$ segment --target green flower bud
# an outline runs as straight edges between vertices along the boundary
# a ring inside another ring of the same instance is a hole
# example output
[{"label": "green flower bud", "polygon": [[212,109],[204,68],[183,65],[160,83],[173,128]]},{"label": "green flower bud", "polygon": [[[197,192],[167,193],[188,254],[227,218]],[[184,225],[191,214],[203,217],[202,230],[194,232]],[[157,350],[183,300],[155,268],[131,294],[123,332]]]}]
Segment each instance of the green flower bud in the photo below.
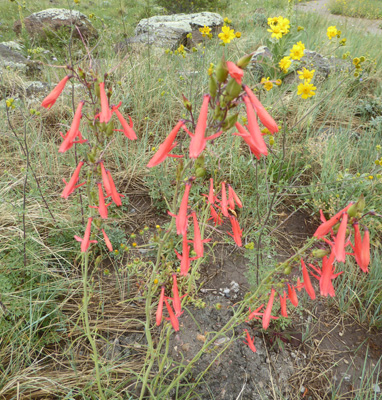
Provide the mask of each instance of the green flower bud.
[{"label": "green flower bud", "polygon": [[319,249],[315,249],[317,250],[313,250],[312,253],[313,257],[322,258],[330,253],[330,251],[329,250]]},{"label": "green flower bud", "polygon": [[237,121],[238,117],[238,114],[235,114],[226,119],[222,127],[224,132],[230,129],[234,126]]},{"label": "green flower bud", "polygon": [[366,204],[365,201],[364,196],[362,193],[358,200],[356,204],[355,203],[358,212],[362,212],[364,209]]},{"label": "green flower bud", "polygon": [[216,96],[218,85],[217,87],[217,82],[214,76],[211,75],[209,78],[209,91],[211,98],[215,98]]},{"label": "green flower bud", "polygon": [[195,173],[196,177],[202,178],[203,177],[206,175],[206,169],[201,167],[201,168],[196,169]]},{"label": "green flower bud", "polygon": [[237,65],[240,68],[245,69],[249,64],[252,58],[253,54],[252,52],[251,54],[245,55],[241,58],[238,60]]},{"label": "green flower bud", "polygon": [[232,100],[236,98],[240,93],[242,89],[241,85],[238,84],[235,79],[231,79],[228,83],[226,89],[226,95],[227,93],[226,100],[227,102]]},{"label": "green flower bud", "polygon": [[224,56],[223,56],[221,60],[219,62],[216,68],[216,76],[219,83],[225,82],[228,76],[228,70]]}]

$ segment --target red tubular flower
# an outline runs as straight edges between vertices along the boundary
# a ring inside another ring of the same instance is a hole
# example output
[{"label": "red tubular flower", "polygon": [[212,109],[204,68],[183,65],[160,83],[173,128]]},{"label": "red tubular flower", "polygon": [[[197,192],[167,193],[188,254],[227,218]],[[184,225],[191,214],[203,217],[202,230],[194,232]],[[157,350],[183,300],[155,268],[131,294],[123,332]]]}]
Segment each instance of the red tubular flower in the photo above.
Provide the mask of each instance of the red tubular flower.
[{"label": "red tubular flower", "polygon": [[228,70],[228,72],[232,78],[236,80],[236,82],[240,85],[242,84],[242,80],[244,73],[245,72],[234,63],[230,61],[227,61],[226,63]]},{"label": "red tubular flower", "polygon": [[181,255],[174,249],[175,252],[178,258],[181,262],[180,273],[180,275],[185,276],[187,275],[190,267],[190,261],[194,260],[197,258],[190,258],[189,256],[190,246],[188,246],[187,233],[187,231],[183,236],[182,255]]},{"label": "red tubular flower", "polygon": [[298,300],[296,292],[294,286],[291,287],[289,283],[288,284],[288,295],[289,299],[294,306],[297,307],[298,305]]},{"label": "red tubular flower", "polygon": [[260,153],[266,156],[268,153],[267,148],[259,127],[258,124],[256,115],[252,105],[248,97],[244,95],[243,98],[246,108],[247,115],[248,121],[248,130],[251,135],[254,142]]},{"label": "red tubular flower", "polygon": [[50,109],[55,103],[58,97],[59,97],[63,90],[67,82],[71,77],[72,76],[65,76],[57,85],[46,98],[42,101],[41,106],[45,108]]},{"label": "red tubular flower", "polygon": [[98,210],[101,217],[101,218],[106,219],[108,218],[108,212],[107,207],[110,206],[111,202],[110,203],[106,205],[102,188],[102,184],[101,183],[97,183],[98,187],[99,201],[99,206],[88,206],[91,208],[99,209]]},{"label": "red tubular flower", "polygon": [[165,290],[165,286],[162,286],[161,291],[160,299],[159,300],[158,307],[156,313],[156,325],[159,326],[160,326],[162,320],[163,310],[163,306],[165,295],[164,296]]},{"label": "red tubular flower", "polygon": [[229,191],[228,203],[230,208],[233,209],[235,208],[235,202],[239,208],[241,208],[243,207],[242,203],[237,195],[233,189],[231,185],[228,185]]},{"label": "red tubular flower", "polygon": [[85,230],[84,237],[83,239],[77,236],[74,236],[75,239],[79,242],[81,242],[81,252],[85,252],[88,250],[90,243],[97,243],[97,241],[95,240],[90,240],[91,229],[92,219],[93,218],[89,217],[88,220],[87,226]]},{"label": "red tubular flower", "polygon": [[188,219],[187,215],[188,201],[189,194],[191,187],[191,182],[187,182],[185,187],[185,191],[182,199],[178,214],[176,217],[176,220],[177,234],[182,235],[186,233],[187,229]]},{"label": "red tubular flower", "polygon": [[77,107],[73,120],[71,127],[67,134],[58,151],[62,153],[66,152],[66,151],[72,147],[75,138],[78,134],[79,130],[80,122],[82,114],[82,108],[84,103],[82,100]]},{"label": "red tubular flower", "polygon": [[213,219],[215,227],[216,226],[222,225],[223,221],[221,217],[220,214],[218,214],[212,205],[210,205],[211,217],[210,219]]},{"label": "red tubular flower", "polygon": [[173,285],[172,289],[173,295],[173,307],[175,312],[175,316],[178,317],[183,314],[183,311],[181,309],[181,303],[178,290],[176,274],[172,274],[173,280]]},{"label": "red tubular flower", "polygon": [[263,315],[264,314],[259,312],[264,306],[264,304],[262,304],[262,305],[253,311],[251,313],[251,309],[249,308],[250,315],[249,313],[248,320],[246,322],[250,321],[251,319],[255,319],[259,320],[260,318],[258,317]]},{"label": "red tubular flower", "polygon": [[274,120],[265,109],[261,103],[249,87],[245,85],[244,89],[248,96],[256,112],[259,117],[262,124],[273,134],[277,132],[278,132],[278,127],[275,121]]},{"label": "red tubular flower", "polygon": [[246,337],[247,342],[243,341],[244,344],[247,344],[252,351],[255,352],[257,351],[254,344],[254,337],[253,339],[251,338],[249,333],[247,329],[244,329],[244,332],[245,330],[247,336]]},{"label": "red tubular flower", "polygon": [[179,331],[179,323],[178,319],[175,315],[172,309],[168,303],[167,299],[165,296],[164,299],[170,318],[166,318],[168,321],[169,319],[173,327],[176,332]]},{"label": "red tubular flower", "polygon": [[205,138],[205,133],[207,126],[208,108],[208,104],[210,99],[210,95],[204,95],[204,98],[195,130],[195,132],[193,135],[183,124],[183,129],[190,135],[191,139],[189,150],[189,158],[197,158],[203,151],[205,149],[207,140],[211,140],[217,138],[223,132],[221,131]]},{"label": "red tubular flower", "polygon": [[357,222],[353,224],[354,232],[354,239],[355,243],[352,247],[354,251],[354,255],[357,263],[363,272],[368,273],[368,267],[370,260],[370,245],[369,232],[367,228],[365,228],[364,238],[362,239],[358,224]]},{"label": "red tubular flower", "polygon": [[335,255],[338,262],[345,262],[346,255],[345,248],[346,246],[345,241],[348,218],[348,214],[347,213],[343,213],[342,215],[342,219],[337,235],[335,239],[334,250]]},{"label": "red tubular flower", "polygon": [[242,231],[237,220],[234,216],[230,215],[229,214],[229,218],[232,226],[233,234],[232,234],[228,232],[229,235],[233,237],[237,245],[240,247],[242,246],[241,235],[242,237]]},{"label": "red tubular flower", "polygon": [[111,191],[111,195],[112,199],[117,206],[121,206],[122,204],[121,197],[124,197],[124,195],[118,193],[115,186],[114,182],[111,175],[110,171],[108,169],[107,174],[108,180],[110,184]]},{"label": "red tubular flower", "polygon": [[210,178],[210,186],[209,190],[208,201],[211,205],[214,204],[215,201],[214,190],[213,178]]},{"label": "red tubular flower", "polygon": [[159,147],[159,149],[147,165],[148,168],[150,168],[160,164],[168,157],[183,157],[181,156],[170,155],[169,153],[178,143],[173,143],[180,128],[184,125],[184,121],[179,121],[164,141]]},{"label": "red tubular flower", "polygon": [[76,168],[68,184],[63,178],[63,182],[64,182],[66,186],[61,195],[61,197],[66,199],[75,189],[85,184],[86,182],[83,183],[79,185],[76,185],[79,179],[80,170],[84,164],[85,163],[81,161]]},{"label": "red tubular flower", "polygon": [[285,289],[283,292],[283,296],[279,295],[280,299],[281,313],[282,316],[287,318],[288,316],[287,311],[286,296]]},{"label": "red tubular flower", "polygon": [[[350,204],[340,211],[327,221],[324,222],[319,226],[314,234],[315,237],[320,238],[324,237],[324,236],[330,232],[330,231],[339,221],[344,212],[346,212],[350,208],[353,203],[348,203]],[[321,218],[324,217],[320,209],[321,217]]]},{"label": "red tubular flower", "polygon": [[[71,143],[68,143],[66,150],[68,150],[75,144],[80,144],[84,143],[88,141],[87,139],[83,139],[80,131],[78,131],[77,134]],[[60,132],[61,137],[65,140],[67,138],[69,131],[64,135],[63,136],[62,132]],[[74,141],[74,140],[77,136],[78,138],[78,140]]]},{"label": "red tubular flower", "polygon": [[271,316],[275,292],[275,291],[272,287],[271,292],[271,294],[269,299],[268,304],[265,311],[264,312],[263,317],[263,321],[262,326],[263,324],[263,329],[265,330],[269,327]]},{"label": "red tubular flower", "polygon": [[312,300],[314,300],[316,297],[315,292],[310,279],[309,274],[306,268],[306,266],[302,258],[301,259],[301,264],[304,282],[304,286],[306,291]]},{"label": "red tubular flower", "polygon": [[227,200],[226,189],[225,182],[222,182],[222,196],[221,207],[223,215],[227,217],[229,216],[227,204]]},{"label": "red tubular flower", "polygon": [[[122,132],[123,132],[126,137],[131,140],[136,140],[137,138],[136,134],[133,129],[133,122],[130,116],[129,115],[130,125],[127,122],[122,115],[118,109],[120,107],[121,103],[121,101],[118,106],[113,106],[111,112],[115,113],[123,128]],[[120,131],[122,130],[118,130],[116,131]]]},{"label": "red tubular flower", "polygon": [[192,212],[193,221],[194,227],[194,238],[192,242],[194,246],[194,249],[196,253],[196,255],[195,259],[203,257],[204,253],[204,248],[203,243],[209,242],[212,239],[206,239],[202,240],[199,226],[195,212]]},{"label": "red tubular flower", "polygon": [[242,137],[243,139],[249,147],[251,152],[254,154],[257,159],[261,159],[261,153],[249,132],[238,122],[236,122],[235,125],[239,132],[236,132],[232,134],[235,135]]},{"label": "red tubular flower", "polygon": [[110,252],[114,251],[113,250],[112,244],[111,243],[109,239],[104,230],[103,228],[102,231],[104,238],[105,243]]},{"label": "red tubular flower", "polygon": [[100,162],[101,173],[102,177],[103,185],[106,191],[106,197],[112,196],[111,195],[111,191],[112,193],[111,186],[111,185],[109,181],[108,175],[104,166],[103,161]]},{"label": "red tubular flower", "polygon": [[99,83],[100,92],[101,112],[98,116],[99,116],[99,121],[102,123],[107,123],[111,120],[112,113],[109,107],[107,95],[106,95],[104,86],[104,82]]}]

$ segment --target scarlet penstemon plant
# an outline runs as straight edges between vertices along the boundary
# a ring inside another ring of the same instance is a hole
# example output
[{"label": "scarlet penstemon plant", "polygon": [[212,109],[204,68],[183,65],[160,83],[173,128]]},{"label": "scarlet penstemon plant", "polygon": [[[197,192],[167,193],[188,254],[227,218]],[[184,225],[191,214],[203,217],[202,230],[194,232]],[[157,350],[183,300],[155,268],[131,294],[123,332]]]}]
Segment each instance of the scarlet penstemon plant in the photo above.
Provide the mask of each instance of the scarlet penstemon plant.
[{"label": "scarlet penstemon plant", "polygon": [[[92,347],[98,390],[101,399],[106,399],[102,386],[100,366],[95,337],[95,333],[91,331],[89,322],[88,307],[90,299],[88,285],[89,254],[91,250],[91,245],[97,242],[95,232],[102,236],[108,250],[113,252],[113,247],[106,233],[107,229],[106,224],[108,217],[108,208],[113,202],[118,206],[122,205],[121,199],[124,195],[119,194],[113,180],[111,172],[107,168],[107,163],[104,156],[106,149],[113,140],[114,136],[123,133],[128,139],[133,140],[137,138],[133,128],[133,123],[129,116],[129,124],[119,110],[121,103],[114,105],[109,105],[112,92],[111,86],[107,90],[105,84],[107,80],[107,74],[102,80],[92,72],[88,75],[81,69],[75,70],[68,67],[71,71],[71,75],[67,75],[43,101],[42,106],[46,108],[51,108],[59,97],[69,79],[75,79],[88,90],[88,101],[82,100],[78,103],[70,129],[65,135],[61,133],[63,140],[58,150],[59,154],[71,151],[72,147],[80,144],[86,147],[86,158],[79,162],[71,177],[67,181],[63,178],[64,186],[61,196],[66,200],[74,196],[79,187],[84,186],[88,201],[88,214],[86,227],[83,236],[74,236],[75,240],[81,243],[80,248],[82,256],[83,298],[82,314],[86,335]],[[85,128],[83,122],[85,118],[88,122],[86,135],[80,132]],[[115,119],[121,124],[122,129],[115,129]],[[109,197],[111,201],[107,202]]]}]

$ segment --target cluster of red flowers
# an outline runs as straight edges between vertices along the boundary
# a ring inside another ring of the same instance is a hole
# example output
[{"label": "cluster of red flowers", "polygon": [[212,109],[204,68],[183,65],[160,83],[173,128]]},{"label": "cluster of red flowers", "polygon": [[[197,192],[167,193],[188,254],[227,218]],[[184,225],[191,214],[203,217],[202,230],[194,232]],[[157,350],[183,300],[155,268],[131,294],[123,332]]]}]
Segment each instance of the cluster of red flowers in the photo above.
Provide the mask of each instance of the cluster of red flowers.
[{"label": "cluster of red flowers", "polygon": [[[80,161],[68,183],[64,178],[65,188],[60,196],[66,199],[79,187],[86,183],[77,184],[79,180],[81,169],[85,163],[94,166],[99,166],[102,182],[96,182],[98,189],[98,206],[89,205],[89,207],[97,209],[101,219],[108,219],[108,208],[113,201],[118,206],[122,205],[121,197],[124,197],[117,190],[112,177],[110,171],[105,168],[103,159],[91,161]],[[109,123],[112,117],[113,113],[115,113],[123,129],[112,129],[115,131],[124,133],[126,137],[134,141],[137,137],[133,129],[133,124],[130,117],[130,124],[125,120],[118,109],[121,105],[121,102],[116,106],[110,108],[107,95],[105,91],[104,81],[99,84],[100,101],[101,109],[99,113],[95,115],[93,120],[95,125],[97,120],[106,127]],[[87,143],[91,146],[88,140],[83,138],[79,129],[82,116],[82,110],[85,102],[81,101],[78,105],[69,131],[64,135],[60,132],[63,139],[58,151],[64,153],[72,148],[73,144],[82,143]],[[71,76],[66,76],[42,102],[42,106],[48,109],[52,107],[63,90]],[[86,253],[91,243],[95,243],[95,240],[90,240],[93,217],[89,217],[83,238],[75,235],[75,239],[81,243],[81,251]],[[112,245],[103,228],[98,226],[101,230],[104,237],[105,243],[109,250],[113,251]],[[112,202],[105,204],[105,198],[111,197]],[[104,189],[106,193],[104,196]]]},{"label": "cluster of red flowers", "polygon": [[[365,226],[363,239],[359,229],[359,222],[356,217],[357,211],[357,207],[362,210],[363,206],[359,206],[359,202],[356,204],[351,203],[327,221],[321,211],[321,219],[322,223],[315,232],[314,236],[328,244],[330,248],[326,250],[325,249],[317,250],[316,254],[322,257],[322,268],[320,269],[311,264],[308,265],[317,273],[309,272],[302,257],[301,260],[301,265],[303,281],[298,278],[295,285],[287,283],[288,291],[288,296],[283,289],[283,296],[279,295],[280,303],[280,312],[283,317],[288,317],[287,310],[287,298],[296,308],[298,301],[296,290],[301,291],[303,287],[312,300],[316,299],[316,295],[310,278],[310,274],[319,281],[320,294],[326,297],[328,296],[335,297],[335,292],[332,281],[344,271],[335,273],[335,262],[345,262],[346,255],[354,256],[357,263],[363,272],[367,273],[370,260],[370,251],[369,232]],[[271,319],[277,319],[278,317],[271,316],[276,290],[272,288],[267,306],[264,312],[259,311],[265,306],[263,304],[253,312],[249,309],[249,316],[247,322],[252,319],[260,319],[262,316],[262,325],[263,329],[268,329]],[[253,340],[246,329],[247,343],[252,351],[256,351]],[[351,240],[352,233],[349,224],[350,219],[353,228],[354,236],[354,245]],[[353,249],[353,253],[348,253],[345,249],[349,246]],[[339,225],[336,233],[333,232],[336,225]],[[332,240],[325,238],[329,233],[331,236]]]}]

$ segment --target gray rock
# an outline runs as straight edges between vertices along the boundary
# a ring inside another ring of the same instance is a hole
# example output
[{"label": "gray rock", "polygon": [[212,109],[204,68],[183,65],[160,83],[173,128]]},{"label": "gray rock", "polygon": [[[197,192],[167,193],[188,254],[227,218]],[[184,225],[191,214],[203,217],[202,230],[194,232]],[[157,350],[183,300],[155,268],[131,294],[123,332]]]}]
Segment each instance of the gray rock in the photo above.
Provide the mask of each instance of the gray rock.
[{"label": "gray rock", "polygon": [[266,59],[272,60],[272,54],[267,46],[260,46],[253,54],[249,66],[248,64],[248,69],[252,72],[255,77],[255,79],[260,79],[263,75],[263,71],[262,62]]},{"label": "gray rock", "polygon": [[40,65],[37,63],[29,60],[23,56],[19,53],[9,49],[6,45],[0,44],[0,67],[14,70],[23,72],[27,75],[31,75],[36,73],[40,71],[41,69]]},{"label": "gray rock", "polygon": [[[80,31],[82,36],[85,40],[98,37],[98,34],[96,30],[85,15],[75,10],[61,9],[51,8],[53,9],[48,9],[34,13],[24,19],[25,30],[35,39],[44,39],[47,35],[46,31],[56,32],[63,29],[70,33],[71,29],[73,29],[73,37],[80,38],[80,35],[76,28],[77,26]],[[14,25],[14,30],[18,36],[21,32],[22,26],[20,21],[16,21]]]},{"label": "gray rock", "polygon": [[14,41],[10,41],[6,42],[1,42],[0,44],[5,46],[9,49],[15,52],[22,53],[23,49],[24,46]]},{"label": "gray rock", "polygon": [[[157,16],[141,20],[138,24],[135,30],[135,36],[117,44],[115,48],[115,52],[123,51],[130,48],[128,47],[133,44],[150,45],[158,47],[167,48],[174,50],[182,44],[187,47],[191,47],[202,39],[198,35],[198,29],[205,26],[211,27],[212,31],[217,32],[223,26],[224,20],[218,13],[203,12],[193,14],[181,14]],[[196,40],[187,40],[187,34],[192,33]]]}]

